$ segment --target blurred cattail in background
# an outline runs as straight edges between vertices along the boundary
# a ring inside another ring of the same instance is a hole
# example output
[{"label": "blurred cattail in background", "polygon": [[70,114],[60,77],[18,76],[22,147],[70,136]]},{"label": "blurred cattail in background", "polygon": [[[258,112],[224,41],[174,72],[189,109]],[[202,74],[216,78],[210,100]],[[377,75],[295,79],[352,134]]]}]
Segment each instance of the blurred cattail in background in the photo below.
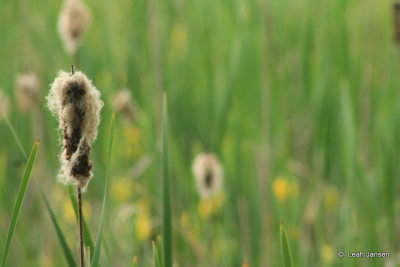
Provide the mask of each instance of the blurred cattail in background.
[{"label": "blurred cattail in background", "polygon": [[10,109],[10,103],[9,98],[0,88],[0,121],[2,121],[4,117],[9,115]]},{"label": "blurred cattail in background", "polygon": [[196,182],[198,190],[202,198],[209,198],[214,196],[221,192],[223,185],[223,169],[220,162],[218,158],[215,154],[209,153],[199,153],[195,158],[193,164],[192,169]]},{"label": "blurred cattail in background", "polygon": [[115,94],[112,99],[112,106],[115,111],[120,113],[122,118],[126,123],[131,122],[135,119],[135,116],[137,112],[137,106],[133,99],[129,90],[125,88],[126,89],[122,89]]},{"label": "blurred cattail in background", "polygon": [[400,45],[400,1],[396,0],[393,4],[393,9],[394,27],[394,39],[396,43],[396,44]]},{"label": "blurred cattail in background", "polygon": [[77,72],[71,74],[61,71],[53,83],[49,94],[47,98],[49,107],[53,114],[59,117],[59,127],[63,130],[64,138],[64,150],[61,157],[62,166],[60,176],[61,181],[67,184],[73,184],[84,190],[92,176],[92,163],[89,157],[92,144],[97,137],[97,129],[100,122],[100,111],[104,105],[100,97],[100,92],[93,86],[91,81],[81,72]]},{"label": "blurred cattail in background", "polygon": [[40,88],[39,81],[37,77],[34,73],[28,73],[24,74],[21,74],[17,76],[15,84],[15,95],[16,99],[17,107],[19,111],[25,113],[32,110],[37,104],[40,98]]},{"label": "blurred cattail in background", "polygon": [[70,54],[75,54],[85,34],[90,26],[92,19],[91,13],[89,9],[82,1],[78,0],[65,0],[59,17],[58,27],[60,35],[65,47],[66,51]]}]

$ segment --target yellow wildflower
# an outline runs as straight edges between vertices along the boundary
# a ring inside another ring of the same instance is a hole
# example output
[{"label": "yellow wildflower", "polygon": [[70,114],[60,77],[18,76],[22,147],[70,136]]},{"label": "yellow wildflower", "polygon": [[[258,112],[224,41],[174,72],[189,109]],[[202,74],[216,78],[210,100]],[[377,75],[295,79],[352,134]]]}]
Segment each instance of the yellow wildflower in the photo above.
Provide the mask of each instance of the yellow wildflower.
[{"label": "yellow wildflower", "polygon": [[172,49],[177,52],[179,52],[183,54],[186,53],[187,49],[187,32],[186,28],[184,24],[176,24],[172,26],[172,27],[170,36],[172,45]]},{"label": "yellow wildflower", "polygon": [[84,201],[82,204],[82,209],[83,215],[87,221],[88,220],[91,218],[91,206],[89,202],[88,201]]},{"label": "yellow wildflower", "polygon": [[[76,218],[74,210],[71,202],[69,198],[65,198],[64,200],[63,207],[64,218],[65,218],[67,222],[72,223],[76,222]],[[85,202],[83,202],[82,211],[84,216],[86,220],[89,220],[91,216],[91,207],[89,203]]]},{"label": "yellow wildflower", "polygon": [[141,212],[148,213],[150,211],[150,207],[151,201],[147,198],[143,198],[139,200],[138,200],[136,204],[138,208]]},{"label": "yellow wildflower", "polygon": [[201,217],[205,219],[209,218],[212,214],[218,214],[222,209],[222,208],[226,201],[226,196],[225,194],[222,190],[220,193],[212,197],[206,198],[202,198],[199,203],[198,207],[198,211]]},{"label": "yellow wildflower", "polygon": [[288,234],[290,238],[290,239],[295,240],[297,240],[299,237],[299,230],[297,226],[290,226],[288,229]]},{"label": "yellow wildflower", "polygon": [[183,229],[184,229],[188,228],[190,224],[190,220],[189,215],[187,212],[183,212],[181,215],[180,220],[180,224]]},{"label": "yellow wildflower", "polygon": [[213,202],[213,212],[215,213],[219,213],[226,201],[226,196],[224,192],[222,191],[214,197],[212,198]]},{"label": "yellow wildflower", "polygon": [[54,262],[51,256],[47,255],[49,254],[45,252],[43,253],[41,253],[40,260],[40,266],[46,266],[50,267],[54,266]]},{"label": "yellow wildflower", "polygon": [[290,191],[290,187],[289,183],[285,177],[279,176],[274,180],[273,185],[273,189],[276,199],[281,202],[285,202],[287,199]]},{"label": "yellow wildflower", "polygon": [[213,206],[212,199],[208,198],[204,199],[201,199],[198,206],[198,211],[201,217],[205,219],[209,218],[211,215],[213,211]]},{"label": "yellow wildflower", "polygon": [[135,227],[136,235],[139,239],[144,241],[149,239],[151,235],[151,220],[148,214],[149,213],[140,213],[136,219],[135,222]]},{"label": "yellow wildflower", "polygon": [[115,179],[111,185],[111,195],[114,200],[118,202],[125,202],[129,200],[132,195],[132,185],[130,180],[126,178],[118,178],[120,179]]},{"label": "yellow wildflower", "polygon": [[332,187],[327,188],[325,192],[324,201],[325,207],[327,211],[333,211],[338,205],[339,199],[339,195],[337,190],[336,187],[330,186]]},{"label": "yellow wildflower", "polygon": [[131,125],[131,126],[125,128],[123,134],[125,139],[130,142],[133,143],[138,143],[140,138],[140,129],[137,127]]},{"label": "yellow wildflower", "polygon": [[321,258],[324,263],[327,264],[331,263],[334,258],[335,253],[332,247],[326,244],[322,246],[321,251]]},{"label": "yellow wildflower", "polygon": [[76,220],[75,213],[70,200],[67,197],[64,201],[63,206],[63,211],[65,220],[66,220],[70,223],[74,223]]},{"label": "yellow wildflower", "polygon": [[132,125],[126,126],[123,132],[123,137],[126,143],[124,146],[125,152],[125,156],[130,157],[134,157],[139,156],[142,154],[142,150],[140,145],[141,133],[139,128]]}]

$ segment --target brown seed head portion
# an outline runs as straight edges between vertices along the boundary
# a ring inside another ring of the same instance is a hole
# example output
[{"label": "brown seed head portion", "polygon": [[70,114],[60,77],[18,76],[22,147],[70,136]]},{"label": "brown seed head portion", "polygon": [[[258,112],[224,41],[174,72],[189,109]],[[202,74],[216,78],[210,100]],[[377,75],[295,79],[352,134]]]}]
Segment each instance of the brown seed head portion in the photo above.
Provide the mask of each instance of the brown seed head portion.
[{"label": "brown seed head portion", "polygon": [[100,111],[103,106],[103,103],[100,98],[100,93],[92,84],[83,73],[79,72],[72,74],[61,71],[53,83],[48,98],[47,96],[49,109],[59,118],[59,128],[63,131],[64,143],[64,149],[61,158],[62,166],[60,176],[61,180],[65,183],[71,183],[85,189],[89,181],[93,177],[92,172],[93,166],[90,157],[91,145],[95,140],[97,136],[97,129],[100,122]]},{"label": "brown seed head portion", "polygon": [[90,25],[92,20],[92,17],[89,9],[82,1],[78,0],[65,0],[60,14],[58,26],[60,35],[66,49],[68,53],[73,54],[75,53]]}]

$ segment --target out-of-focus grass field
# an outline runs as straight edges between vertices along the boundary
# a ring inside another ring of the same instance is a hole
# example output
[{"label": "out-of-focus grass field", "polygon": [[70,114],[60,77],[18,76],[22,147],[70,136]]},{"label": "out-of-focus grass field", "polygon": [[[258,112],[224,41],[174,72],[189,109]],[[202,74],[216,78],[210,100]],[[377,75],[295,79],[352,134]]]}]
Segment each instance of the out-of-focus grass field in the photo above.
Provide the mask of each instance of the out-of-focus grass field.
[{"label": "out-of-focus grass field", "polygon": [[[83,197],[84,212],[94,238],[98,228],[105,175],[109,123],[112,111],[111,98],[116,91],[128,87],[140,108],[134,123],[124,123],[118,113],[111,170],[110,195],[104,229],[104,239],[107,253],[102,252],[103,266],[130,266],[135,255],[139,266],[153,266],[151,244],[162,232],[160,157],[162,91],[168,92],[170,170],[174,236],[174,261],[177,266],[241,266],[246,259],[250,266],[282,266],[278,227],[282,220],[287,228],[295,266],[385,266],[387,259],[362,259],[337,258],[337,251],[383,251],[391,253],[390,262],[396,263],[399,247],[400,177],[400,48],[393,43],[392,2],[388,0],[286,1],[260,0],[134,0],[102,1],[86,0],[93,15],[93,23],[79,51],[79,67],[101,92],[105,103],[98,138],[92,149],[94,177]],[[57,31],[57,23],[62,1],[29,0],[3,1],[0,6],[0,86],[13,102],[9,118],[28,152],[38,136],[42,140],[32,179],[40,181],[76,259],[78,254],[78,231],[67,188],[55,180],[59,169],[60,135],[56,121],[47,110],[45,97],[59,69],[68,70],[73,59],[65,53]],[[65,266],[66,262],[54,229],[35,183],[31,180],[22,208],[8,259],[9,266]],[[26,162],[6,124],[0,121],[0,252],[4,248],[12,211]],[[191,170],[193,158],[201,151],[215,152],[224,166],[224,192],[214,201],[201,201]],[[36,72],[41,84],[41,99],[34,111],[24,114],[15,109],[14,87],[17,73]]]}]

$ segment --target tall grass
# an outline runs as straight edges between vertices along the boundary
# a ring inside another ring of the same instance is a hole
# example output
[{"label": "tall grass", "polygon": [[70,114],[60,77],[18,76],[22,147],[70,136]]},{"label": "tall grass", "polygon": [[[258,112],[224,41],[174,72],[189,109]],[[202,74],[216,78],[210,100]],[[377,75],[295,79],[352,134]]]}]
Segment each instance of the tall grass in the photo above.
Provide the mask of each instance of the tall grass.
[{"label": "tall grass", "polygon": [[[399,51],[393,42],[391,1],[340,0],[334,1],[303,0],[299,1],[242,0],[168,1],[122,0],[117,2],[84,0],[93,12],[94,21],[80,49],[80,69],[84,69],[101,91],[106,103],[102,118],[109,118],[111,111],[109,98],[120,88],[127,87],[138,104],[139,111],[135,121],[127,125],[116,120],[111,181],[102,237],[107,243],[107,263],[126,266],[137,256],[138,266],[151,266],[153,262],[152,240],[160,233],[173,256],[157,249],[159,256],[182,266],[240,266],[247,258],[250,266],[281,266],[279,222],[284,220],[294,263],[298,266],[374,266],[387,264],[387,259],[349,261],[335,256],[338,250],[386,250],[392,252],[390,261],[394,261],[400,242],[395,234],[399,217],[399,172],[400,100]],[[56,28],[60,1],[0,1],[0,24],[5,26],[0,44],[0,86],[9,96],[13,96],[14,74],[26,69],[34,70],[41,81],[43,96],[54,76],[54,70],[65,68],[70,64],[70,56],[63,54]],[[21,140],[19,145],[9,141],[14,137],[6,129],[6,124],[0,123],[0,221],[1,251],[5,248],[12,207],[20,182],[12,177],[19,177],[23,163],[17,148],[30,146],[33,136],[40,136],[41,147],[35,169],[40,175],[42,186],[68,246],[75,247],[75,231],[64,203],[69,194],[60,191],[52,178],[58,169],[57,149],[58,137],[54,123],[45,109],[43,97],[35,114],[21,114],[14,108],[9,118]],[[40,237],[31,228],[46,230],[51,223],[42,211],[43,203],[28,191],[20,217],[7,262],[15,266],[44,265],[50,260],[55,266],[64,264],[64,253],[54,232],[45,230]],[[191,172],[192,159],[199,151],[212,151],[219,155],[224,168],[226,202],[218,214],[205,219],[198,210],[200,201]],[[160,167],[163,163],[159,156],[159,139],[161,106],[159,100],[160,88],[168,93],[168,134],[170,219],[174,228],[173,245],[166,238],[163,213],[165,202],[160,191]],[[98,230],[102,206],[99,200],[104,193],[104,180],[96,178],[86,196],[88,200],[87,229]],[[106,170],[104,160],[108,152],[108,123],[101,123],[98,142],[92,147],[96,177],[102,177]],[[276,178],[281,176],[289,187],[286,197],[278,197],[274,189]],[[141,226],[136,219],[140,216],[146,219]],[[96,255],[100,261],[100,245]],[[212,236],[208,229],[213,224]]]}]

